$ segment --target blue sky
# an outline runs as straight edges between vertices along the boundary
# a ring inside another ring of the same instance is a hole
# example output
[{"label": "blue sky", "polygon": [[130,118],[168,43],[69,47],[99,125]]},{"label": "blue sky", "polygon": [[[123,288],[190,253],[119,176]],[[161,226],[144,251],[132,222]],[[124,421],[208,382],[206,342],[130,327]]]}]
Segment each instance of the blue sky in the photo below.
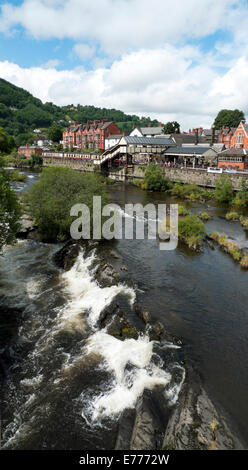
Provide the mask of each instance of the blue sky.
[{"label": "blue sky", "polygon": [[52,101],[58,104],[77,103],[119,108],[124,111],[158,118],[163,121],[177,119],[185,128],[200,125],[208,126],[220,108],[238,108],[248,112],[247,82],[248,78],[248,5],[246,0],[177,0],[177,9],[172,9],[170,0],[135,0],[43,0],[0,0],[0,77],[25,88],[44,101]]}]

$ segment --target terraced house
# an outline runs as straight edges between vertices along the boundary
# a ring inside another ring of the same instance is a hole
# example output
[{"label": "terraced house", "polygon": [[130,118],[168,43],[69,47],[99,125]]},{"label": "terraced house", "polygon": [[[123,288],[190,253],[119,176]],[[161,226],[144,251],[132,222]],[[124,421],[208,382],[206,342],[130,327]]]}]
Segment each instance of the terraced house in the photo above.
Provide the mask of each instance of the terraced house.
[{"label": "terraced house", "polygon": [[105,139],[112,135],[119,135],[120,133],[120,138],[122,133],[115,123],[105,120],[100,121],[94,120],[93,122],[89,121],[85,124],[80,124],[76,122],[71,126],[66,129],[63,134],[63,147],[66,148],[67,147],[71,149],[72,147],[83,150],[88,149],[93,151],[97,150],[104,151],[105,149]]}]

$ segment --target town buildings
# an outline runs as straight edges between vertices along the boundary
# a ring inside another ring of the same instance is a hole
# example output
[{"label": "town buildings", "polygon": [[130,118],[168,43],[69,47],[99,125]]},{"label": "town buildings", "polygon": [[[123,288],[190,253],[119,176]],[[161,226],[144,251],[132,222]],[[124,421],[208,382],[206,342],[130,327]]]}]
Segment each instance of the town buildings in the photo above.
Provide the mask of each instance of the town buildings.
[{"label": "town buildings", "polygon": [[63,134],[63,147],[69,149],[74,148],[83,150],[88,149],[92,151],[97,151],[95,150],[104,151],[105,149],[105,140],[111,135],[122,135],[122,132],[114,122],[110,122],[106,120],[99,121],[95,119],[93,122],[89,121],[85,124],[80,124],[76,122],[71,126],[66,129]]},{"label": "town buildings", "polygon": [[30,145],[30,147],[27,143],[25,146],[20,146],[18,149],[18,154],[21,155],[22,155],[27,158],[31,158],[33,154],[34,155],[38,155],[42,156],[43,152],[43,149],[40,147],[34,145]]},{"label": "town buildings", "polygon": [[218,154],[218,168],[227,169],[243,170],[247,168],[248,168],[248,150],[247,150],[243,148],[237,148],[233,147],[223,151]]}]

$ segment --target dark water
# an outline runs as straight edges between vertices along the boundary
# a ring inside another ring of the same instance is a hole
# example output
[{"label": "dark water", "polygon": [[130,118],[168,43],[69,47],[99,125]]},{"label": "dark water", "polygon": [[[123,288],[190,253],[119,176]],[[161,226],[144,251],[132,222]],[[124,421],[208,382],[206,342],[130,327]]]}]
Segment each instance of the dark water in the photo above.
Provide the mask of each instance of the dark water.
[{"label": "dark water", "polygon": [[[194,254],[182,246],[171,252],[160,251],[157,240],[119,240],[109,244],[119,253],[128,270],[122,273],[123,280],[119,286],[101,289],[94,280],[94,263],[98,261],[94,252],[88,258],[81,252],[74,267],[65,274],[55,267],[51,257],[60,246],[23,241],[5,251],[0,260],[0,293],[2,321],[0,332],[0,348],[4,362],[9,368],[2,393],[2,441],[5,448],[17,449],[75,449],[114,448],[119,415],[125,408],[134,407],[143,390],[159,384],[165,387],[164,397],[170,405],[176,401],[184,375],[182,364],[178,360],[177,351],[172,348],[166,349],[162,353],[145,338],[124,343],[108,335],[95,324],[103,308],[118,299],[129,308],[135,294],[134,290],[125,285],[125,279],[133,279],[138,287],[137,295],[145,310],[164,323],[171,333],[181,338],[188,356],[198,371],[211,398],[229,414],[234,427],[248,444],[247,406],[248,386],[248,375],[246,361],[248,351],[247,274],[229,257],[217,249],[213,251],[206,245],[202,254]],[[209,231],[223,231],[246,247],[248,240],[240,224],[227,222],[223,218],[226,209],[189,204],[193,212],[207,211],[214,216],[206,225]],[[146,193],[132,186],[117,184],[110,188],[111,199],[122,207],[127,203],[171,202],[164,194]],[[30,173],[28,181],[20,190],[25,189],[39,177]],[[8,346],[4,344],[7,330]],[[175,369],[179,373],[174,377]]]},{"label": "dark water", "polygon": [[[158,242],[150,240],[142,241],[138,240],[128,241],[123,240],[118,242],[118,250],[124,258],[128,269],[128,275],[136,281],[140,289],[144,290],[142,301],[146,309],[167,325],[170,332],[183,339],[211,397],[227,411],[233,420],[233,424],[239,428],[248,444],[248,370],[247,366],[248,348],[248,272],[244,272],[232,259],[217,248],[213,251],[206,245],[202,254],[194,254],[181,245],[174,251],[159,251]],[[186,204],[191,211],[196,213],[206,211],[214,217],[206,224],[207,232],[217,231],[224,232],[239,243],[243,247],[248,247],[248,240],[245,232],[238,222],[229,222],[223,219],[227,209],[199,204]],[[159,193],[144,192],[130,185],[125,188],[121,185],[112,187],[111,192],[114,202],[122,204],[139,202],[144,205],[148,203],[177,202]]]}]

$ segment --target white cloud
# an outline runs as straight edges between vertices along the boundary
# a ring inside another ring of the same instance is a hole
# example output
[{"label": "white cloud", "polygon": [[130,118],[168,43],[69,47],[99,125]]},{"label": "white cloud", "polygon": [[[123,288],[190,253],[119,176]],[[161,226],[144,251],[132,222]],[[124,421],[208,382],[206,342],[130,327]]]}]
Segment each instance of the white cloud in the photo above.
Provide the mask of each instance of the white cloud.
[{"label": "white cloud", "polygon": [[82,61],[89,59],[93,57],[96,51],[95,47],[91,46],[90,46],[87,44],[79,43],[81,44],[75,44],[73,48],[74,51],[77,55]]},{"label": "white cloud", "polygon": [[57,59],[53,59],[49,60],[45,63],[41,65],[41,68],[49,69],[51,68],[55,68],[59,66],[60,65],[60,61]]},{"label": "white cloud", "polygon": [[[84,42],[98,42],[105,53],[115,56],[141,48],[161,47],[165,42],[177,43],[181,40],[189,38],[201,38],[209,34],[213,34],[217,29],[227,29],[241,34],[240,29],[241,24],[245,35],[247,30],[244,18],[244,0],[177,0],[175,7],[170,0],[96,0],[92,2],[86,0],[69,0],[65,1],[55,0],[24,0],[21,5],[15,6],[8,2],[2,5],[2,13],[0,19],[0,31],[7,32],[19,26],[23,27],[28,34],[37,39],[68,38]],[[232,6],[239,6],[239,8],[233,11]]]},{"label": "white cloud", "polygon": [[110,68],[100,67],[90,72],[81,67],[71,70],[57,70],[53,68],[45,69],[40,67],[22,68],[15,64],[7,62],[0,62],[0,77],[26,89],[44,101],[52,101],[58,105],[75,104],[91,104],[97,106],[120,109],[128,113],[151,116],[165,122],[169,120],[176,120],[181,123],[183,129],[202,125],[209,126],[220,109],[225,108],[239,108],[248,113],[248,95],[247,91],[248,71],[248,58],[245,56],[237,60],[229,70],[221,75],[211,68],[210,64],[201,57],[198,48],[186,47],[178,48],[169,45],[156,49],[144,49],[125,55],[119,59],[114,61]]}]

